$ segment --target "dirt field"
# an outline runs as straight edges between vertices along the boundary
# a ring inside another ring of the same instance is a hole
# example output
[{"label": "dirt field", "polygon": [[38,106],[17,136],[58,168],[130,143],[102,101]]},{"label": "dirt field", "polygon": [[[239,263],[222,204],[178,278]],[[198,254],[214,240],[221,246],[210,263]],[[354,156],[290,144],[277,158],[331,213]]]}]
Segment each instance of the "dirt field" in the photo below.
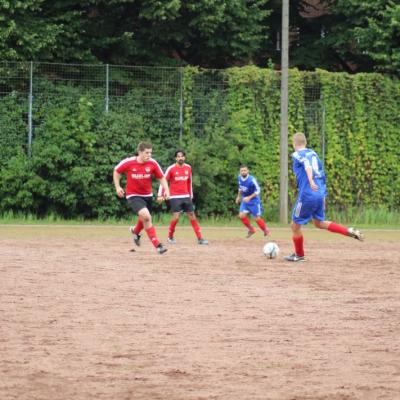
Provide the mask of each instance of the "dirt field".
[{"label": "dirt field", "polygon": [[[367,231],[365,243],[312,229],[305,233],[308,262],[294,265],[283,262],[282,256],[292,252],[289,230],[274,230],[273,239],[282,249],[277,260],[266,260],[261,251],[264,240],[260,233],[248,240],[244,239],[245,229],[202,229],[211,242],[208,247],[197,246],[191,229],[177,227],[177,244],[162,256],[156,254],[146,238],[136,252],[129,252],[133,245],[125,227],[23,227],[1,226],[0,234],[0,400],[160,399],[173,400],[211,399],[242,400],[269,399],[299,400],[400,399],[400,231]],[[166,237],[166,229],[158,229],[162,239]]]}]

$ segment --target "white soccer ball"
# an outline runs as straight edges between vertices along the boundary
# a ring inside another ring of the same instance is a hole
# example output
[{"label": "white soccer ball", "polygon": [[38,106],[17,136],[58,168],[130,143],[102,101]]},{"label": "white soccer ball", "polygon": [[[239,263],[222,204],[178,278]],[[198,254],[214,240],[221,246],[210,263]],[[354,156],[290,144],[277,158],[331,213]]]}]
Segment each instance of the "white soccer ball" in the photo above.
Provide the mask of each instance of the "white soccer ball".
[{"label": "white soccer ball", "polygon": [[264,245],[263,250],[264,255],[270,259],[272,259],[276,258],[279,253],[280,250],[277,244],[273,242],[269,242]]}]

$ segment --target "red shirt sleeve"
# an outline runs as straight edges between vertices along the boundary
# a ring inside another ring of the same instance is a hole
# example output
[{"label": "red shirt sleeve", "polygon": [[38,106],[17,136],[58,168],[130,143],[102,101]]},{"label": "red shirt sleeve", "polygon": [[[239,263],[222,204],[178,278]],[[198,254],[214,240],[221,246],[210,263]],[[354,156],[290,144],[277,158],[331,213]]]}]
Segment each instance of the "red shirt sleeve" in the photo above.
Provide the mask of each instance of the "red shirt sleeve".
[{"label": "red shirt sleeve", "polygon": [[127,159],[125,159],[121,161],[115,168],[116,171],[121,174],[127,171],[127,170],[129,166],[129,160]]},{"label": "red shirt sleeve", "polygon": [[158,179],[160,179],[164,177],[163,171],[162,170],[160,166],[157,162],[158,161],[153,160],[154,164],[154,166],[153,175]]}]

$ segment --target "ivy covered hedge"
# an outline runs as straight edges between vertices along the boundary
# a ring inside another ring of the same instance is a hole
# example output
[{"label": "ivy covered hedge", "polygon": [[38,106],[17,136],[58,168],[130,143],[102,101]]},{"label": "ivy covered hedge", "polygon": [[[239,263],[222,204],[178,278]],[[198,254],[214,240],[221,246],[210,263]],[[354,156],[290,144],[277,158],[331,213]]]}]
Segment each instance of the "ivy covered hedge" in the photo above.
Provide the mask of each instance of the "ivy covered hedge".
[{"label": "ivy covered hedge", "polygon": [[[27,212],[41,216],[51,213],[68,218],[76,217],[93,218],[121,217],[130,214],[125,204],[115,196],[112,181],[112,168],[123,158],[132,154],[139,140],[151,140],[154,145],[154,156],[165,169],[173,160],[173,153],[178,146],[187,149],[187,161],[193,166],[195,200],[199,215],[228,215],[235,213],[236,177],[240,163],[247,163],[262,186],[267,219],[276,214],[279,201],[280,76],[273,71],[254,67],[234,68],[222,71],[203,71],[189,66],[182,73],[183,121],[182,137],[180,141],[179,105],[163,98],[166,92],[154,93],[151,108],[146,101],[148,94],[140,85],[111,100],[110,112],[104,112],[102,95],[97,91],[67,85],[55,87],[51,82],[42,82],[49,94],[37,100],[34,112],[35,131],[31,159],[26,156],[26,101],[13,93],[0,99],[0,167],[0,212]],[[382,206],[397,211],[400,205],[400,157],[398,140],[400,121],[400,81],[378,74],[350,75],[324,72],[304,73],[293,69],[290,73],[289,127],[290,135],[297,130],[306,131],[310,144],[323,158],[328,179],[328,206],[343,209],[352,206]],[[290,205],[295,197],[295,182],[290,171]]]}]

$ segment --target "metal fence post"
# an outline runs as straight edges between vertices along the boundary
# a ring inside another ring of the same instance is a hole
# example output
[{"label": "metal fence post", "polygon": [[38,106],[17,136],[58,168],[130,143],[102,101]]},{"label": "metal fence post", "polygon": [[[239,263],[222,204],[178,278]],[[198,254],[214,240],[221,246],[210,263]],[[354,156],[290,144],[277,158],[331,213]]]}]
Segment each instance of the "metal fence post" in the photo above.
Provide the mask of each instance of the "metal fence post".
[{"label": "metal fence post", "polygon": [[321,98],[322,114],[321,128],[322,138],[322,162],[324,165],[325,157],[326,146],[325,139],[325,127],[326,115],[326,111],[324,102],[324,98],[323,94],[321,94]]},{"label": "metal fence post", "polygon": [[105,112],[108,113],[109,109],[109,64],[106,64],[106,85],[105,102]]},{"label": "metal fence post", "polygon": [[180,67],[180,102],[179,121],[180,127],[179,140],[180,144],[182,142],[183,132],[183,67]]},{"label": "metal fence post", "polygon": [[280,119],[281,123],[280,144],[280,222],[286,224],[288,221],[288,107],[289,85],[288,81],[289,67],[289,0],[282,0],[282,30],[281,65],[281,114]]},{"label": "metal fence post", "polygon": [[28,153],[28,157],[31,158],[32,154],[32,137],[33,137],[32,132],[33,128],[32,119],[33,94],[33,63],[31,60],[30,65],[30,75],[28,103]]}]

